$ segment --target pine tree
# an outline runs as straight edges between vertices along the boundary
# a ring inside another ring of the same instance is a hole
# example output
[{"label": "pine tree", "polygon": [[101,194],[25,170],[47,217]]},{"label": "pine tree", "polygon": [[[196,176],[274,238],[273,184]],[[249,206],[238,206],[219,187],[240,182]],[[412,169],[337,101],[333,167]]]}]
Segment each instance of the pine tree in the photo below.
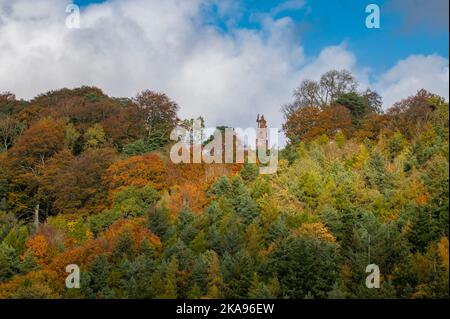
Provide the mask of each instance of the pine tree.
[{"label": "pine tree", "polygon": [[248,160],[246,160],[240,173],[241,176],[243,180],[247,182],[251,182],[255,180],[259,174],[259,169],[256,164],[252,163],[249,163]]},{"label": "pine tree", "polygon": [[190,299],[200,299],[202,296],[202,292],[198,285],[195,282],[188,294],[187,298]]},{"label": "pine tree", "polygon": [[165,299],[176,299],[177,297],[177,289],[178,267],[178,262],[176,258],[177,257],[173,257],[170,262],[166,270],[165,281],[165,285],[163,297]]},{"label": "pine tree", "polygon": [[211,252],[211,259],[208,270],[208,282],[207,297],[213,299],[218,299],[222,297],[221,291],[223,287],[224,283],[220,267],[220,263],[219,256],[215,252]]},{"label": "pine tree", "polygon": [[158,207],[150,211],[148,217],[148,226],[151,232],[158,236],[162,241],[166,240],[170,224],[169,219],[168,209],[164,206]]}]

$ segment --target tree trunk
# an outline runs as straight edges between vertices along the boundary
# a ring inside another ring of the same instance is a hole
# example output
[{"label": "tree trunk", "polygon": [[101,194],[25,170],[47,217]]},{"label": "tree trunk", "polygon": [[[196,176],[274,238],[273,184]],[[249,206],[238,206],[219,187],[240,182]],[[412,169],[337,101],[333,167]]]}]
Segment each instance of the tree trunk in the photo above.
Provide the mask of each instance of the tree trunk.
[{"label": "tree trunk", "polygon": [[39,203],[37,203],[35,207],[34,214],[34,222],[35,230],[37,233],[39,226]]}]

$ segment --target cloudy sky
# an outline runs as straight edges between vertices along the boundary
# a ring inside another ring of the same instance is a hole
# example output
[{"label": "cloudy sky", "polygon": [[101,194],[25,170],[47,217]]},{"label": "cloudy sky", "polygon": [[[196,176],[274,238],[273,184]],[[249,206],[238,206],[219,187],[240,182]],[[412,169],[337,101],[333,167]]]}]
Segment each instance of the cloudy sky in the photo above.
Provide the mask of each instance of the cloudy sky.
[{"label": "cloudy sky", "polygon": [[[363,87],[369,86],[383,95],[385,108],[423,87],[448,99],[449,81],[448,40],[448,0],[284,0],[139,0],[75,1],[81,8],[81,24],[79,29],[66,28],[68,0],[0,0],[0,91],[11,91],[21,98],[29,99],[39,93],[54,89],[87,85],[99,86],[109,95],[131,97],[145,89],[165,92],[181,106],[181,117],[205,116],[208,125],[227,125],[237,127],[254,126],[257,113],[265,113],[271,127],[280,127],[283,120],[280,110],[281,105],[291,100],[293,90],[305,79],[316,79],[323,73],[331,69],[349,69],[358,79]],[[367,29],[365,25],[365,6],[370,3],[377,3],[381,9],[381,29]]]}]

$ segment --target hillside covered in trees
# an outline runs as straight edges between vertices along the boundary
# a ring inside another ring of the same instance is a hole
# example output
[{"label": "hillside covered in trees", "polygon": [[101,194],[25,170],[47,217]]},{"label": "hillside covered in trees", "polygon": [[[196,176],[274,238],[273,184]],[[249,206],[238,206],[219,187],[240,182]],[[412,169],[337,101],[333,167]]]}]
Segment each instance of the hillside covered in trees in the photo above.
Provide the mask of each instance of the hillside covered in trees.
[{"label": "hillside covered in trees", "polygon": [[[0,298],[449,298],[448,216],[449,212],[449,106],[445,99],[423,90],[397,103],[383,113],[379,95],[371,90],[360,91],[352,75],[344,71],[329,71],[318,81],[305,81],[295,92],[293,102],[282,107],[286,118],[283,128],[289,142],[281,152],[277,174],[259,176],[257,164],[173,164],[169,157],[171,129],[180,124],[188,127],[192,120],[178,118],[179,106],[166,95],[146,91],[133,98],[114,98],[93,87],[57,90],[42,94],[29,101],[19,100],[11,93],[0,94]],[[367,264],[378,264],[381,274],[381,289],[368,289],[365,284]],[[78,264],[81,270],[80,289],[66,289],[67,264]]]}]

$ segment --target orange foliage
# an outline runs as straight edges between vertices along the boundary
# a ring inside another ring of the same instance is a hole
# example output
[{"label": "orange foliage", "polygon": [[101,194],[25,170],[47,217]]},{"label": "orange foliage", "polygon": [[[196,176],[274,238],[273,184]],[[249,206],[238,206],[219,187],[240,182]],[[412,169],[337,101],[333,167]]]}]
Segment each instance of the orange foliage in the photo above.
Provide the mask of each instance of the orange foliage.
[{"label": "orange foliage", "polygon": [[99,254],[110,254],[120,239],[121,235],[127,232],[131,235],[135,243],[137,249],[145,238],[148,238],[149,243],[155,247],[161,247],[161,242],[159,238],[150,232],[146,226],[145,218],[136,218],[127,220],[123,219],[117,222],[109,228],[96,239],[89,239],[80,246],[70,249],[68,249],[54,258],[48,268],[56,272],[61,280],[67,276],[65,272],[65,267],[70,264],[78,264],[81,268],[84,266],[88,266]]},{"label": "orange foliage", "polygon": [[338,131],[342,131],[348,138],[352,131],[352,120],[350,112],[346,107],[338,105],[334,106],[329,106],[322,111],[317,107],[304,107],[299,109],[290,115],[283,127],[288,137],[291,136],[296,136],[301,139],[312,140],[324,134],[333,137]]},{"label": "orange foliage", "polygon": [[161,158],[157,153],[151,153],[140,156],[134,156],[117,162],[111,165],[105,173],[103,178],[108,185],[110,190],[110,196],[112,196],[123,187],[130,186],[146,186],[149,182],[153,183],[154,187],[159,190],[165,188],[165,180],[164,163]]},{"label": "orange foliage", "polygon": [[374,140],[378,137],[381,132],[387,128],[389,123],[388,119],[385,115],[381,114],[369,114],[363,119],[362,124],[360,129],[355,132],[355,136],[360,140],[364,140],[366,138]]},{"label": "orange foliage", "polygon": [[191,183],[194,181],[197,184],[205,185],[209,186],[216,178],[223,176],[230,176],[235,174],[240,171],[242,164],[215,164],[195,163],[189,164],[187,163],[175,164],[169,161],[166,168],[167,174],[167,183],[169,187]]},{"label": "orange foliage", "polygon": [[106,241],[111,249],[115,246],[121,235],[127,232],[132,235],[135,242],[136,248],[139,248],[140,244],[146,237],[150,243],[155,247],[161,247],[161,242],[159,237],[151,233],[146,226],[146,219],[141,217],[141,218],[130,219],[128,220],[123,219],[119,221],[106,230],[104,234],[98,239],[104,242]]},{"label": "orange foliage", "polygon": [[187,208],[193,212],[200,213],[206,204],[207,200],[205,190],[201,185],[191,183],[187,183],[177,187],[175,187],[173,192],[170,196],[170,198],[168,206],[169,210],[172,215],[180,212],[183,208]]},{"label": "orange foliage", "polygon": [[221,176],[230,176],[234,175],[241,170],[242,164],[207,164],[202,163],[194,164],[174,164],[170,162],[167,165],[167,183],[171,188],[170,197],[168,201],[168,207],[172,216],[180,212],[183,208],[187,208],[196,213],[200,213],[207,203],[206,192],[214,181]]},{"label": "orange foliage", "polygon": [[86,214],[103,211],[107,205],[107,190],[101,182],[101,177],[114,160],[116,155],[115,150],[110,148],[100,148],[96,149],[90,149],[76,157],[71,156],[70,152],[61,152],[56,155],[49,162],[41,181],[44,190],[52,197],[54,197],[53,208],[55,212]]},{"label": "orange foliage", "polygon": [[45,118],[36,123],[23,133],[17,140],[14,146],[11,148],[10,153],[11,158],[16,165],[27,168],[41,165],[50,157],[65,147],[65,130],[66,126],[63,120],[59,119]]},{"label": "orange foliage", "polygon": [[[46,237],[41,234],[37,235],[29,238],[26,243],[26,254],[31,252],[36,261],[40,265],[46,265],[50,259],[50,253],[49,244]],[[26,257],[24,255],[22,258]]]},{"label": "orange foliage", "polygon": [[48,268],[56,272],[62,282],[67,275],[65,271],[66,266],[70,264],[75,264],[81,267],[89,265],[98,255],[105,251],[105,246],[98,240],[88,240],[81,246],[66,250],[62,253],[56,256],[52,261]]}]

